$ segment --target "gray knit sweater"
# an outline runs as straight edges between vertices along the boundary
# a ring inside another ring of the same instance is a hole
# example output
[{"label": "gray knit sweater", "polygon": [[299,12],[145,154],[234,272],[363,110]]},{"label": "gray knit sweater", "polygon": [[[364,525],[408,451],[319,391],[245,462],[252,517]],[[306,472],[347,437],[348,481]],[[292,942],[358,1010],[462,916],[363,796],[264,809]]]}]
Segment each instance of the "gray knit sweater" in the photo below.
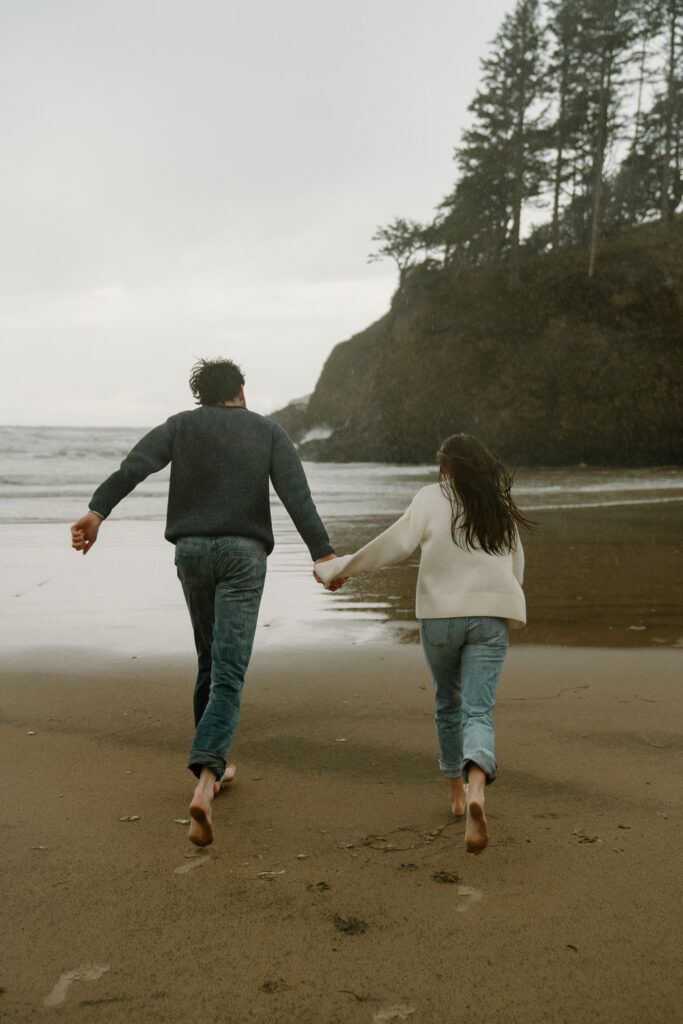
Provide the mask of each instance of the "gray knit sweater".
[{"label": "gray knit sweater", "polygon": [[104,518],[143,479],[171,463],[171,468],[165,536],[171,542],[188,535],[217,536],[237,535],[261,540],[270,554],[274,545],[270,510],[269,485],[270,480],[314,560],[333,552],[327,533],[314,504],[300,459],[290,438],[278,424],[243,407],[215,405],[178,413],[148,433],[137,443],[114,473],[97,488],[88,506]]}]

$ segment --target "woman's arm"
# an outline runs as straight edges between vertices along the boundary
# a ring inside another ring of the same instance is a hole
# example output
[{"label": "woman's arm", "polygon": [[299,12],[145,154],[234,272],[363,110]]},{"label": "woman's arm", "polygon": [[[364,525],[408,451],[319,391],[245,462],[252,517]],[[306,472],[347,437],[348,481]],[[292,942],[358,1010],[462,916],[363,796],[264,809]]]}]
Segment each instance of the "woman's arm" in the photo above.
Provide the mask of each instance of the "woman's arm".
[{"label": "woman's arm", "polygon": [[335,558],[325,562],[316,564],[316,574],[326,586],[336,579],[373,571],[401,560],[411,554],[422,540],[424,523],[415,499],[407,511],[394,523],[381,534],[355,553]]}]

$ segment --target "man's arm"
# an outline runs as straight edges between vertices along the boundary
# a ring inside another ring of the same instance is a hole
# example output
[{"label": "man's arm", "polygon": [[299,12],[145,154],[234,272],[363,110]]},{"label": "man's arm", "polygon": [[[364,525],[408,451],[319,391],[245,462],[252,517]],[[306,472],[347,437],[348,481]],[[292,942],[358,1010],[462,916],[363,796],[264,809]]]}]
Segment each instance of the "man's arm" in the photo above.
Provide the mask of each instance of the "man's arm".
[{"label": "man's arm", "polygon": [[276,491],[308,549],[314,562],[321,561],[334,554],[328,535],[313,501],[301,461],[293,443],[287,434],[279,425],[275,425],[270,466],[270,477]]},{"label": "man's arm", "polygon": [[131,450],[122,462],[119,469],[112,474],[96,490],[89,504],[90,510],[100,514],[102,518],[106,518],[118,503],[149,475],[164,468],[171,459],[174,430],[173,418],[146,434]]},{"label": "man's arm", "polygon": [[89,511],[71,527],[72,547],[86,555],[96,541],[101,523],[118,503],[143,480],[152,473],[164,468],[171,458],[174,427],[170,419],[144,436],[134,447],[125,458],[118,469],[97,488],[89,504]]}]

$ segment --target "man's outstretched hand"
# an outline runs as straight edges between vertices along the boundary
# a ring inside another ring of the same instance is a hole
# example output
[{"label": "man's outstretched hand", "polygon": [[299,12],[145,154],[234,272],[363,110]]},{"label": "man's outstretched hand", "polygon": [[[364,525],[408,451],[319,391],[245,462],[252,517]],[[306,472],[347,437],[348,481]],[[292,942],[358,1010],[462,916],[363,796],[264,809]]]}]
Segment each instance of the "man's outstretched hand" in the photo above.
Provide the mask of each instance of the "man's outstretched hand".
[{"label": "man's outstretched hand", "polygon": [[93,545],[95,543],[102,520],[99,516],[92,512],[88,512],[71,527],[72,547],[78,551],[82,551],[85,556]]},{"label": "man's outstretched hand", "polygon": [[[335,591],[343,586],[346,581],[346,577],[333,580],[328,586],[329,591]],[[314,564],[317,565],[318,563],[330,560],[337,556],[333,554],[329,554],[316,560]],[[323,582],[314,570],[313,574],[316,581],[319,583],[323,584]]]}]

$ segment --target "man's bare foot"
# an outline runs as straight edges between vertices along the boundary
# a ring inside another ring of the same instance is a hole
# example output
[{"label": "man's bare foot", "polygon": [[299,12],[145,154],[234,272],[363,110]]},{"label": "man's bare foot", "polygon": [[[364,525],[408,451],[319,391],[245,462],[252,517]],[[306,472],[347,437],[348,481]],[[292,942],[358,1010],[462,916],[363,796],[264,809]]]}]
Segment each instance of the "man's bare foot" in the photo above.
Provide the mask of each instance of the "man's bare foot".
[{"label": "man's bare foot", "polygon": [[220,780],[216,780],[214,784],[214,795],[217,795],[222,789],[226,788],[229,783],[233,781],[236,773],[236,766],[233,764],[229,764],[226,768],[225,772]]},{"label": "man's bare foot", "polygon": [[484,771],[475,764],[471,764],[468,775],[465,844],[466,851],[475,854],[480,854],[487,847],[489,840],[489,834],[486,818],[484,812],[485,790],[487,780]]},{"label": "man's bare foot", "polygon": [[209,845],[213,842],[214,836],[212,824],[211,806],[214,795],[214,788],[216,784],[216,776],[207,768],[203,768],[189,808],[191,820],[188,837],[192,843],[201,847]]},{"label": "man's bare foot", "polygon": [[465,813],[465,803],[466,789],[461,776],[460,777],[448,779],[452,815],[459,816]]}]

